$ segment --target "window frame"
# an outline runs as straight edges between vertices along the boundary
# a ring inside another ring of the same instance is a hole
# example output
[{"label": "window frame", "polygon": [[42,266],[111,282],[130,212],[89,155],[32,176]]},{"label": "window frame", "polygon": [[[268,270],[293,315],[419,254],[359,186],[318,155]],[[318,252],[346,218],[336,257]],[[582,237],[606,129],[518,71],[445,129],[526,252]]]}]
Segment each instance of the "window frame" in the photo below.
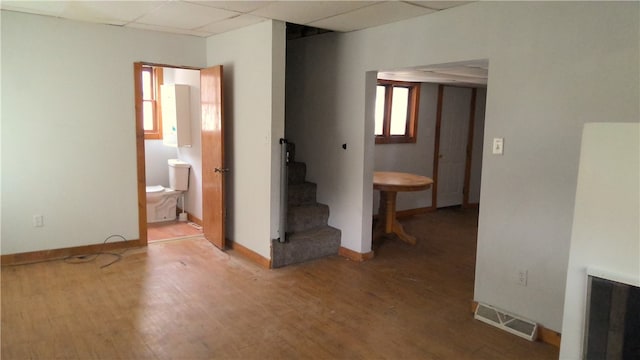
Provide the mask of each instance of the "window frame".
[{"label": "window frame", "polygon": [[[421,83],[417,82],[408,82],[389,80],[378,79],[376,86],[385,86],[385,102],[383,120],[383,135],[375,135],[375,144],[410,143],[416,143],[420,90]],[[393,87],[401,87],[409,89],[407,108],[406,128],[404,135],[390,135],[391,123],[391,114],[393,98]]]},{"label": "window frame", "polygon": [[[149,130],[144,129],[144,124],[143,127],[145,140],[163,140],[161,105],[161,86],[163,83],[163,68],[149,65],[143,65],[141,71],[141,77],[146,72],[150,73],[150,77],[152,82],[152,99],[146,99],[142,98],[143,117],[144,119],[144,102],[152,102],[153,120],[153,129]],[[142,84],[143,88],[144,84]]]}]

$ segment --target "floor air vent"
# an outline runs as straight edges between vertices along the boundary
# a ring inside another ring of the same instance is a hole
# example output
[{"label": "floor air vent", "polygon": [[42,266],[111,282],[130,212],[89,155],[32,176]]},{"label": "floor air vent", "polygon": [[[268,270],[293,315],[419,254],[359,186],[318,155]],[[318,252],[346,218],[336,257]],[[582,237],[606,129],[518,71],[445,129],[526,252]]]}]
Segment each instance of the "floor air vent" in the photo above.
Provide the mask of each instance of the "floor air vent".
[{"label": "floor air vent", "polygon": [[474,318],[481,321],[499,328],[516,335],[531,341],[536,340],[537,334],[537,324],[531,321],[507,313],[485,304],[479,303],[474,314]]}]

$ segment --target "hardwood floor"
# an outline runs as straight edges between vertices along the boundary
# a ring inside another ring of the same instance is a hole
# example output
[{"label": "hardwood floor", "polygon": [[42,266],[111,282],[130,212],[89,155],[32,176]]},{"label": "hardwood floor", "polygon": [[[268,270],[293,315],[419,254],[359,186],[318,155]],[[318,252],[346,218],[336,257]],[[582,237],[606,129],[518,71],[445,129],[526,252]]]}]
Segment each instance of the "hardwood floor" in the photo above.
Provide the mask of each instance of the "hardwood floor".
[{"label": "hardwood floor", "polygon": [[402,222],[408,232],[417,236],[418,244],[414,247],[393,239],[383,242],[373,260],[359,264],[337,256],[275,270],[266,270],[238,256],[233,251],[221,252],[201,238],[152,243],[147,248],[127,251],[122,260],[102,269],[100,265],[113,261],[110,256],[102,256],[90,263],[70,264],[60,261],[2,268],[1,297],[2,330],[1,359],[99,358],[106,359],[194,359],[206,358],[267,359],[341,358],[346,359],[550,359],[559,357],[557,348],[541,343],[532,343],[474,320],[469,312],[472,299],[475,255],[476,211],[444,210],[407,219]]}]

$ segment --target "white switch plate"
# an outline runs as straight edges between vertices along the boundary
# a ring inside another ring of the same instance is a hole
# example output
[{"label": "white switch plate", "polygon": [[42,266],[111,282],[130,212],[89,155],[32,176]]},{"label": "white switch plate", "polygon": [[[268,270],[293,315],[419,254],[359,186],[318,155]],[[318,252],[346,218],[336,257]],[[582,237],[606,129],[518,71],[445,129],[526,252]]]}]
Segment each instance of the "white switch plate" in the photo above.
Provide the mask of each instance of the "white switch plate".
[{"label": "white switch plate", "polygon": [[44,226],[43,215],[34,215],[33,218],[33,226],[36,227],[42,227]]},{"label": "white switch plate", "polygon": [[503,153],[503,147],[504,139],[502,138],[494,138],[493,140],[492,153],[495,155],[502,155]]}]

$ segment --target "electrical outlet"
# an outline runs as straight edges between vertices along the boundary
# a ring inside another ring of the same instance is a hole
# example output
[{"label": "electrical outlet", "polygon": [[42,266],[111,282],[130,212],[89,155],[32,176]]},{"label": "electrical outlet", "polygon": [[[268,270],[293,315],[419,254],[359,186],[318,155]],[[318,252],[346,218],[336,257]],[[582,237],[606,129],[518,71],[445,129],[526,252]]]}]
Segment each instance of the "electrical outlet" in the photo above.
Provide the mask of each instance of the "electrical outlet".
[{"label": "electrical outlet", "polygon": [[42,227],[44,226],[43,215],[34,215],[33,218],[33,226],[36,227]]},{"label": "electrical outlet", "polygon": [[517,275],[517,284],[521,286],[527,286],[528,276],[528,270],[524,269],[519,269]]}]

